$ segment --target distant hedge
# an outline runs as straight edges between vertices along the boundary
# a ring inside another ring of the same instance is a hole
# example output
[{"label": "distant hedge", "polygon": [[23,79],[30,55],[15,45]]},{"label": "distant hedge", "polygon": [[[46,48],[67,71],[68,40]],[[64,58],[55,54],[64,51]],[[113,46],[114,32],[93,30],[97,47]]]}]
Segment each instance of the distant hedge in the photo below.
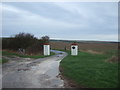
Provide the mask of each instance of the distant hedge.
[{"label": "distant hedge", "polygon": [[27,55],[28,54],[33,54],[42,53],[43,47],[43,43],[45,43],[49,42],[49,37],[48,36],[44,36],[40,38],[42,39],[36,39],[38,38],[34,37],[35,36],[29,33],[18,33],[20,34],[16,34],[14,37],[6,38],[2,38],[2,49],[7,49],[11,50],[18,51],[19,48],[25,49]]}]

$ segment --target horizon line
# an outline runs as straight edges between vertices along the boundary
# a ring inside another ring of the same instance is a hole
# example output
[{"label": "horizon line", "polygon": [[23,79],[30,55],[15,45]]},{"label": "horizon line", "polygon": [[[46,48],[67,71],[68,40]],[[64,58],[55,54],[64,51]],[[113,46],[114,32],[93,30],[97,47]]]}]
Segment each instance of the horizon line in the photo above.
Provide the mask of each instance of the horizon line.
[{"label": "horizon line", "polygon": [[[93,41],[106,42],[120,42],[119,40],[101,40],[89,39],[69,39],[57,38],[50,38],[50,40],[62,40],[75,41]],[[9,36],[0,36],[0,38],[12,38]],[[35,37],[38,39],[41,39],[37,37]]]}]

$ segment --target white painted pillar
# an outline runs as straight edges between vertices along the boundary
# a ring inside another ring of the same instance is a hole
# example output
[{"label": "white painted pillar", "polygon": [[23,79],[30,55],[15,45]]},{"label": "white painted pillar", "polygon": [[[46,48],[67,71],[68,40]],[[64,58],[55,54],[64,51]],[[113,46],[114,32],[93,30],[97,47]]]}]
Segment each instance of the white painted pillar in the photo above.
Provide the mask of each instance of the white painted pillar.
[{"label": "white painted pillar", "polygon": [[72,43],[74,44],[71,44],[71,55],[78,55],[78,45],[76,43]]},{"label": "white painted pillar", "polygon": [[50,55],[50,45],[46,43],[45,45],[44,43],[44,49],[43,47],[44,55],[44,56],[49,55]]}]

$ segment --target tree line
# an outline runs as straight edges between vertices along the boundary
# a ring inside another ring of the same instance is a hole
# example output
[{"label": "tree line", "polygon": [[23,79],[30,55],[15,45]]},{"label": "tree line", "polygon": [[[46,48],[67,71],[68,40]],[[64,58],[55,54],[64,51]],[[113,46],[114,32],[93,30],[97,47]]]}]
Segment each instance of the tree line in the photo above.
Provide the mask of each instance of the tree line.
[{"label": "tree line", "polygon": [[15,51],[22,50],[24,49],[26,54],[40,54],[38,53],[42,54],[43,48],[43,44],[45,43],[49,43],[49,36],[44,36],[39,39],[37,38],[33,35],[29,33],[20,33],[18,34],[17,34],[13,37],[7,38],[3,38],[2,41],[2,49],[6,49]]}]

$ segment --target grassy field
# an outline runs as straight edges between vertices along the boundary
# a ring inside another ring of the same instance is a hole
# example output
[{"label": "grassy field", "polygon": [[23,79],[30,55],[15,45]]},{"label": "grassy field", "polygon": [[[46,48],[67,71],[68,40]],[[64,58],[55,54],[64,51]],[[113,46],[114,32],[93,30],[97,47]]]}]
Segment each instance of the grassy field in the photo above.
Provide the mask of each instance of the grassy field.
[{"label": "grassy field", "polygon": [[105,54],[93,54],[86,52],[79,52],[79,55],[77,56],[71,56],[69,50],[68,52],[68,56],[64,58],[61,62],[60,67],[62,67],[62,74],[69,79],[77,83],[78,85],[89,88],[115,88],[119,86],[117,86],[118,84],[118,64],[117,62],[113,62],[111,63],[106,60],[108,60],[113,56],[117,56],[117,51],[113,50],[115,51],[110,50]]}]

